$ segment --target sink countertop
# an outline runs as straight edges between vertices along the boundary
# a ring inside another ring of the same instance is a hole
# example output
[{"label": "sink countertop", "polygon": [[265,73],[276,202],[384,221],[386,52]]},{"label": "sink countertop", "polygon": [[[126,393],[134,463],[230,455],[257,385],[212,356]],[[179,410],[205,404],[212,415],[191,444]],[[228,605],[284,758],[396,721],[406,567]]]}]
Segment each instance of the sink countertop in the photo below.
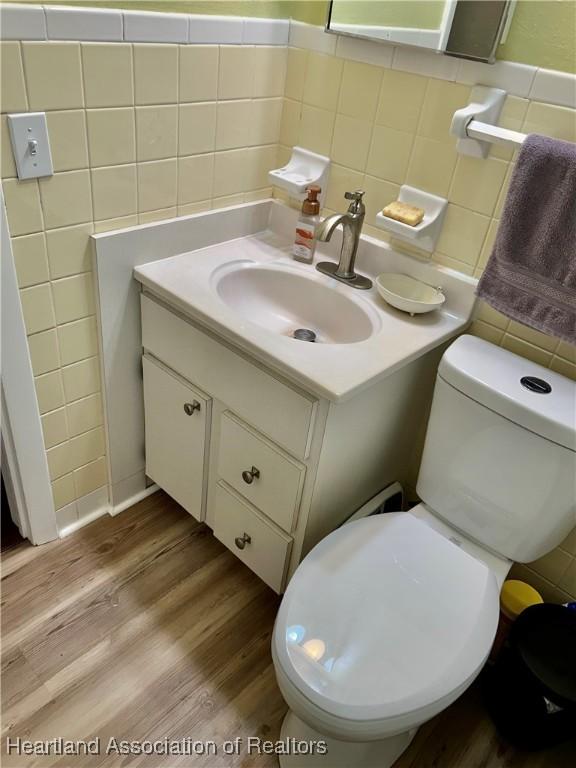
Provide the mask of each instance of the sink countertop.
[{"label": "sink countertop", "polygon": [[[379,295],[375,287],[367,291],[354,289],[316,271],[314,266],[296,262],[290,256],[296,213],[284,206],[273,204],[269,229],[255,235],[243,237],[138,266],[134,270],[134,276],[150,293],[259,361],[282,374],[309,392],[336,402],[349,398],[459,333],[468,325],[474,304],[475,280],[450,270],[397,253],[384,243],[363,235],[359,249],[357,270],[374,278],[380,271],[403,272],[430,284],[444,287],[447,300],[442,310],[412,317],[389,306]],[[220,298],[214,286],[217,276],[233,264],[241,269],[250,263],[296,273],[319,281],[364,307],[381,327],[372,336],[360,342],[335,344],[309,343],[271,332],[240,315]],[[319,243],[314,262],[324,259],[336,260],[340,245],[338,236],[330,243]]]}]

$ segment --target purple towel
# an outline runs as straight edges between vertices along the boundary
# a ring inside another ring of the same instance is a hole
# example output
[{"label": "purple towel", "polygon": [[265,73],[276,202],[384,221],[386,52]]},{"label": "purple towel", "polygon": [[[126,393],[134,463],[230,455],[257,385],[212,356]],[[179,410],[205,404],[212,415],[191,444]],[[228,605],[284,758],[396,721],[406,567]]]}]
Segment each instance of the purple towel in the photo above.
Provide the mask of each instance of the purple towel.
[{"label": "purple towel", "polygon": [[492,253],[478,286],[477,295],[503,314],[533,328],[576,344],[576,144],[537,135],[529,135],[521,148],[514,170]]}]

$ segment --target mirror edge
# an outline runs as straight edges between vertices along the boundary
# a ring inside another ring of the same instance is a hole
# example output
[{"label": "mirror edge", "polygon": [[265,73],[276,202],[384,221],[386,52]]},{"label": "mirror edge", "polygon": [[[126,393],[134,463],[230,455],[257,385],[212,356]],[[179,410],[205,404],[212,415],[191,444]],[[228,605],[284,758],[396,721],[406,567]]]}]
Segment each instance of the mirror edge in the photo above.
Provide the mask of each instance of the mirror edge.
[{"label": "mirror edge", "polygon": [[[505,5],[491,51],[488,58],[476,58],[470,55],[448,51],[447,49],[452,23],[458,4],[464,0],[446,0],[450,5],[450,27],[446,26],[442,31],[442,46],[436,49],[426,48],[429,52],[480,63],[495,64],[497,60],[496,53],[499,45],[505,42],[516,6],[517,0],[505,0]],[[413,48],[421,50],[421,46],[415,46],[405,43],[396,43],[365,35],[359,35],[330,28],[334,0],[329,0],[324,28],[325,32],[332,35],[373,42],[380,44]]]}]

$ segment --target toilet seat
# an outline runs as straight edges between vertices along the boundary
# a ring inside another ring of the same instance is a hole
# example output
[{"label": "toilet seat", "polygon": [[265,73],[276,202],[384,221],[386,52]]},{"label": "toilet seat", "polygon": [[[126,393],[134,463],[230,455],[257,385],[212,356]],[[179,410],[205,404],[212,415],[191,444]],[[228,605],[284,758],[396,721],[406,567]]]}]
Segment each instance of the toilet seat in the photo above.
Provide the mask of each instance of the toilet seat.
[{"label": "toilet seat", "polygon": [[423,722],[456,698],[480,670],[490,650],[498,622],[499,594],[497,579],[490,568],[411,513],[390,513],[357,520],[333,532],[316,546],[298,567],[284,596],[274,629],[273,652],[279,675],[300,704],[314,711],[315,719],[342,731],[343,722],[365,737],[377,738],[389,730],[386,724]]}]

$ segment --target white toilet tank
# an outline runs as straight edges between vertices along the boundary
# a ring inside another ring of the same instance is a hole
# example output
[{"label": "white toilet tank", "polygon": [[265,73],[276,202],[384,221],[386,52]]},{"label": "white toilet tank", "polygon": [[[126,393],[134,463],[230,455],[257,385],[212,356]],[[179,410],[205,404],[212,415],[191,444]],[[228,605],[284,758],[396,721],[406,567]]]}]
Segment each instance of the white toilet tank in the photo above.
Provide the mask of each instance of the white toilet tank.
[{"label": "white toilet tank", "polygon": [[417,486],[418,495],[436,514],[454,527],[491,550],[512,560],[530,563],[559,544],[576,524],[576,383],[562,376],[476,337],[462,336],[448,348],[439,366],[431,412]]}]

